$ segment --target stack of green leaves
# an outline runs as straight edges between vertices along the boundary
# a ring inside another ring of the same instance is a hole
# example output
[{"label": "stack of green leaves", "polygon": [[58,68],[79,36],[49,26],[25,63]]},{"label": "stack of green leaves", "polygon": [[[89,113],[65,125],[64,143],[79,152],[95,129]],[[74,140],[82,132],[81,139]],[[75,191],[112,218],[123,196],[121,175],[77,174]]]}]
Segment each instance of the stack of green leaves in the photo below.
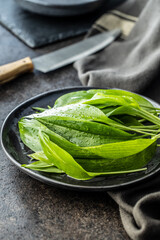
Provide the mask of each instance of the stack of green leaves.
[{"label": "stack of green leaves", "polygon": [[152,158],[155,153],[160,131],[160,120],[158,116],[160,109],[154,107],[151,102],[139,95],[126,91],[114,89],[103,90],[95,89],[93,90],[73,92],[64,95],[57,99],[53,107],[48,109],[39,108],[35,108],[38,112],[22,118],[19,122],[20,137],[24,144],[34,152],[30,156],[30,164],[22,166],[33,170],[59,174],[66,174],[71,177],[80,180],[87,180],[100,175],[129,173],[147,170],[146,165]]}]

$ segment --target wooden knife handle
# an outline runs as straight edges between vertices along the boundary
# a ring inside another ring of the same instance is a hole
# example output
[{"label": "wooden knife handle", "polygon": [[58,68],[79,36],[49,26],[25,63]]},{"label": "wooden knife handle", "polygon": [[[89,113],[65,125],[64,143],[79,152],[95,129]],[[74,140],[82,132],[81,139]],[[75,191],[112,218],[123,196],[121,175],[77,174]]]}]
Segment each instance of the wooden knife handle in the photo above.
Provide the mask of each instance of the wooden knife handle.
[{"label": "wooden knife handle", "polygon": [[28,57],[25,58],[20,60],[19,60],[15,62],[11,63],[1,66],[0,67],[0,85],[8,82],[14,79],[18,76],[24,74],[24,73],[33,71],[34,66],[33,65],[32,60]]}]

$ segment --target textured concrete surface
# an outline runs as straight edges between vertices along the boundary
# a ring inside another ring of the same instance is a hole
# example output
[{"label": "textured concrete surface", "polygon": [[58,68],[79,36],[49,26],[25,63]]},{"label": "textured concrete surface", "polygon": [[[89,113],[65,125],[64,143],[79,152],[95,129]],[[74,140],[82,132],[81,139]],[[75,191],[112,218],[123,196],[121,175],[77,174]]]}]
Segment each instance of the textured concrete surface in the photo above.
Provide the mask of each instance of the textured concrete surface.
[{"label": "textured concrete surface", "polygon": [[[0,145],[0,181],[1,185],[0,190],[0,240],[33,240],[87,240],[125,240],[129,239],[123,229],[119,215],[118,207],[110,197],[105,193],[87,193],[67,191],[54,188],[41,183],[31,178],[18,170],[8,159],[3,152]],[[31,97],[48,90],[81,85],[79,81],[75,70],[70,65],[60,70],[45,75],[38,72],[21,77],[12,82],[0,87],[0,126],[9,112],[20,103]],[[7,31],[0,26],[0,65],[16,60],[26,56],[35,56],[58,48],[78,40],[79,38],[63,42],[33,51],[26,46]],[[160,102],[160,86],[158,78],[142,93]]]}]

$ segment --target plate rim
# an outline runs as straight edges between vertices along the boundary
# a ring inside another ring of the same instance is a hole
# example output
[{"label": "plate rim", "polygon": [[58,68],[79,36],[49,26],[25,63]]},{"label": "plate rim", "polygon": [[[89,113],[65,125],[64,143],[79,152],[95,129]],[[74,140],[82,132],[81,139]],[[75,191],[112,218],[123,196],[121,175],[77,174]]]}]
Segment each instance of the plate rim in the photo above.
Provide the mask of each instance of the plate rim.
[{"label": "plate rim", "polygon": [[[20,163],[13,157],[10,155],[4,145],[3,140],[3,135],[5,130],[5,126],[12,115],[13,114],[21,107],[26,104],[30,103],[32,101],[37,100],[50,94],[54,94],[56,92],[62,91],[69,90],[73,91],[75,88],[75,91],[80,90],[84,91],[88,89],[117,89],[115,88],[101,88],[93,87],[79,86],[75,86],[73,87],[59,88],[54,90],[46,91],[28,99],[24,101],[18,105],[11,111],[7,115],[3,122],[1,129],[0,137],[1,139],[1,145],[4,152],[10,161],[20,169],[20,171],[24,172],[25,173],[31,177],[39,181],[49,185],[54,186],[61,188],[66,189],[81,191],[100,191],[111,190],[115,190],[128,187],[129,186],[134,185],[138,183],[143,182],[147,180],[160,172],[160,168],[157,169],[147,175],[135,180],[133,180],[129,182],[124,183],[116,184],[113,186],[91,186],[77,185],[69,183],[61,182],[59,181],[39,174],[39,172],[36,172],[30,169],[24,168],[22,168]],[[147,97],[145,97],[146,99],[151,101],[157,105],[159,105],[158,103],[151,99]],[[143,95],[137,94],[139,95],[144,97]],[[127,91],[129,90],[124,90]],[[128,91],[131,92],[133,91]]]}]

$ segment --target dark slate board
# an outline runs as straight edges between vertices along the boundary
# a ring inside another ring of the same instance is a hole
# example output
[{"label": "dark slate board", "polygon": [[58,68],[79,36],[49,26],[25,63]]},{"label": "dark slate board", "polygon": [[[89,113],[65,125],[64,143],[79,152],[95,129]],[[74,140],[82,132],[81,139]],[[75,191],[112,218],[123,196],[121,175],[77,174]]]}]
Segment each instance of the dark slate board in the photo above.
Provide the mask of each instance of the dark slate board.
[{"label": "dark slate board", "polygon": [[[106,7],[95,12],[90,14],[77,17],[68,18],[62,18],[48,17],[34,14],[23,10],[12,0],[0,0],[0,23],[4,26],[30,47],[33,48],[40,47],[56,41],[64,39],[82,34],[88,31],[88,30],[97,18],[101,16],[107,9],[112,7],[113,4],[113,0],[109,0],[107,2]],[[114,0],[117,3],[123,0]]]}]

